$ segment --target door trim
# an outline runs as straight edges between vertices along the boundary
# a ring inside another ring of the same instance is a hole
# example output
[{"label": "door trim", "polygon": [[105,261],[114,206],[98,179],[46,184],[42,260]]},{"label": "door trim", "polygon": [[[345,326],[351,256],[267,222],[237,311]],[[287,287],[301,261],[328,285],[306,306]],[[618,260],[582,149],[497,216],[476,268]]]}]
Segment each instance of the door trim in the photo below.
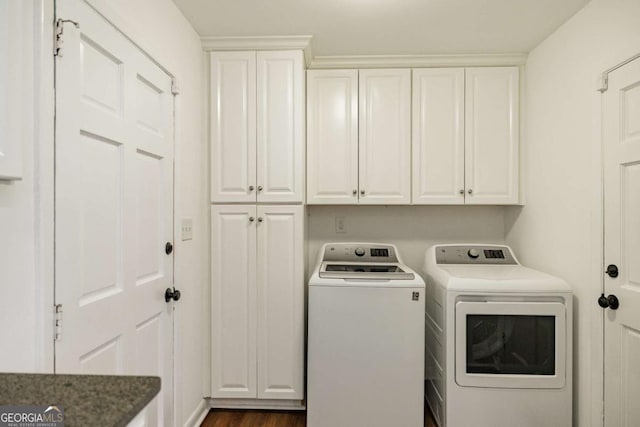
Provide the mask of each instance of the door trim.
[{"label": "door trim", "polygon": [[[590,259],[592,280],[589,285],[590,292],[588,301],[584,301],[590,324],[584,326],[591,330],[591,340],[588,354],[590,358],[589,368],[592,376],[587,379],[590,383],[589,405],[591,409],[590,423],[594,427],[603,427],[604,421],[604,313],[597,303],[597,298],[602,292],[604,288],[603,268],[604,262],[604,176],[602,124],[602,94],[594,89],[592,93],[592,118],[593,134],[591,148],[592,163],[594,167],[589,184],[591,188],[591,216],[592,220],[591,235],[592,242]],[[575,348],[574,354],[578,353],[579,348]],[[579,364],[575,364],[574,370],[578,368]],[[578,412],[578,408],[574,408],[574,413]],[[579,377],[577,370],[575,378]]]},{"label": "door trim", "polygon": [[54,30],[53,26],[55,10],[54,3],[46,0],[34,1],[28,22],[23,22],[25,44],[32,44],[34,55],[28,57],[27,64],[37,71],[34,75],[34,97],[23,100],[28,104],[24,111],[32,111],[34,145],[34,182],[37,187],[34,200],[35,222],[35,280],[36,310],[35,329],[36,339],[35,348],[38,353],[35,370],[46,373],[53,373],[55,368],[54,357],[54,280],[55,274],[54,231],[55,227],[54,218],[54,176],[55,134],[54,113],[55,109],[53,39]]},{"label": "door trim", "polygon": [[640,58],[640,53],[637,53],[629,58],[613,66],[602,73],[601,80],[601,85],[598,90],[601,92],[605,92],[608,90],[609,74],[618,69],[623,67],[628,64]]}]

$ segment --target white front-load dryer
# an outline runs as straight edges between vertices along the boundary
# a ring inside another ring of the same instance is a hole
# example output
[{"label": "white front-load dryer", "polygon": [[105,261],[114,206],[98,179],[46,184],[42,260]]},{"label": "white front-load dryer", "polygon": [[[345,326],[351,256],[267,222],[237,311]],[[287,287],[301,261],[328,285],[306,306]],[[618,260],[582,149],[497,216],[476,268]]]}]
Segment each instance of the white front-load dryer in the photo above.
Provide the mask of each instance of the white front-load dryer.
[{"label": "white front-load dryer", "polygon": [[572,423],[572,293],[567,283],[556,277],[522,266],[508,246],[487,244],[433,245],[425,254],[423,273],[426,283],[426,379],[425,398],[440,427],[537,427],[541,426],[570,427]]},{"label": "white front-load dryer", "polygon": [[402,263],[395,245],[368,243],[330,243],[321,248],[318,262],[309,282],[307,401],[307,427],[424,427],[424,283],[421,277]]}]

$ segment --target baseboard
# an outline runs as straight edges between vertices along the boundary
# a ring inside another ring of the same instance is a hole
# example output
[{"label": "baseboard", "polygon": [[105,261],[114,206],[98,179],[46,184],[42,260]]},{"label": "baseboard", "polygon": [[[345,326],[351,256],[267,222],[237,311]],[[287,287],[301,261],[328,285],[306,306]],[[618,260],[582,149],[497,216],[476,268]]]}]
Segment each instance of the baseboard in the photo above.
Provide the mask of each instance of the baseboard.
[{"label": "baseboard", "polygon": [[209,408],[228,409],[257,409],[280,410],[305,410],[306,408],[305,402],[300,400],[259,399],[231,399],[209,398]]},{"label": "baseboard", "polygon": [[189,417],[185,423],[183,427],[199,427],[202,422],[208,414],[210,408],[207,399],[203,399],[198,405],[193,413]]}]

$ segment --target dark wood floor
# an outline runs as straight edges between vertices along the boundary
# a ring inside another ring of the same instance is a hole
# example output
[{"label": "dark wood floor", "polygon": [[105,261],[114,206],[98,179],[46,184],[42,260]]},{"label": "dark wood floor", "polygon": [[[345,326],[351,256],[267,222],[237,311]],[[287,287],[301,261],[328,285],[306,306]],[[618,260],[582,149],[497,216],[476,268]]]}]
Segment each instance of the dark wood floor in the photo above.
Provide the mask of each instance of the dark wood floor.
[{"label": "dark wood floor", "polygon": [[[200,427],[305,427],[306,423],[306,413],[303,411],[278,411],[256,410],[234,410],[212,409],[202,423]],[[425,427],[437,427],[429,411],[425,409]]]},{"label": "dark wood floor", "polygon": [[306,423],[306,413],[303,411],[277,411],[255,410],[232,410],[212,409],[202,423],[200,427],[305,427]]}]

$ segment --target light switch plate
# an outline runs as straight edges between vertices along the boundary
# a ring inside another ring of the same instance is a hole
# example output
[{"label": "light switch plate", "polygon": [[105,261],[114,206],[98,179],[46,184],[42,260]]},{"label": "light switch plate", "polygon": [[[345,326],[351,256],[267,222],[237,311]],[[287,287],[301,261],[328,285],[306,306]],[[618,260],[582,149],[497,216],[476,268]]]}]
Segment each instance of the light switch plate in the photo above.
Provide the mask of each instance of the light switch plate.
[{"label": "light switch plate", "polygon": [[192,229],[193,227],[191,218],[184,218],[182,219],[181,228],[181,239],[182,241],[191,240],[193,239],[193,231]]}]

